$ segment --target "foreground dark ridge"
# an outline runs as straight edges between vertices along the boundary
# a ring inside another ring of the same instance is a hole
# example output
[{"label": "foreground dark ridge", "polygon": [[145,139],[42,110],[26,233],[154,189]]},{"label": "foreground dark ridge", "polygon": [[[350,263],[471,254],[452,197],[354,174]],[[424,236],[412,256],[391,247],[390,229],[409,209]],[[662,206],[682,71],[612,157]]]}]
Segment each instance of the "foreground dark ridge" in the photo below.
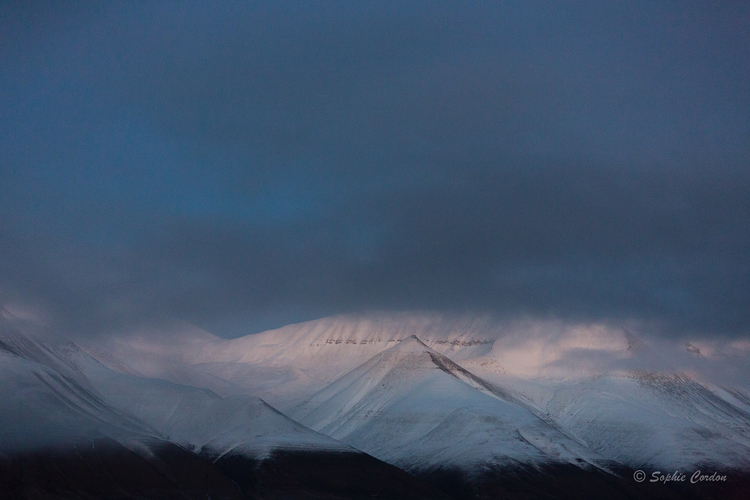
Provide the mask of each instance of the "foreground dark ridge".
[{"label": "foreground dark ridge", "polygon": [[451,500],[451,496],[396,467],[383,462],[363,453],[292,451],[276,450],[268,459],[260,460],[241,455],[224,456],[214,462],[216,466],[239,485],[243,492],[250,498],[295,500],[312,499],[341,500],[352,499],[407,500]]},{"label": "foreground dark ridge", "polygon": [[593,468],[585,469],[571,465],[482,467],[475,471],[444,468],[416,472],[416,478],[402,470],[361,453],[295,451],[275,451],[268,458],[261,460],[241,455],[226,455],[218,459],[194,454],[170,443],[156,442],[148,444],[149,453],[136,453],[111,440],[98,439],[0,458],[0,498],[16,500],[109,499],[177,499],[334,500],[446,500],[507,499],[520,500],[543,499],[581,500],[660,499],[746,499],[750,486],[750,474],[742,471],[721,471],[728,476],[726,482],[690,484],[689,480],[678,483],[637,483],[633,478],[634,470],[613,465],[611,474]]},{"label": "foreground dark ridge", "polygon": [[494,500],[498,499],[519,500],[551,499],[562,500],[693,500],[710,499],[745,500],[750,489],[750,473],[741,471],[726,471],[727,482],[690,484],[689,480],[679,483],[638,483],[633,478],[636,470],[611,464],[609,473],[593,467],[585,468],[560,464],[537,466],[522,464],[500,467],[484,466],[474,471],[446,468],[417,472],[416,477],[364,454],[327,452],[276,451],[267,459],[260,461],[239,455],[223,457],[215,462],[219,469],[235,481],[250,498],[281,500],[317,499],[322,500],[389,500],[412,499]]},{"label": "foreground dark ridge", "polygon": [[194,454],[170,443],[150,443],[150,456],[136,453],[111,440],[99,439],[0,458],[0,498],[18,500],[109,499],[125,500],[146,499],[222,500],[259,499],[297,500],[308,499],[331,500],[357,499],[426,500],[451,500],[450,496],[402,470],[361,453],[343,453],[276,451],[268,459],[260,460],[241,455],[227,455],[214,462],[211,457]]},{"label": "foreground dark ridge", "polygon": [[[633,479],[635,470],[625,467],[611,465],[612,475],[596,468],[584,469],[573,465],[559,464],[542,466],[518,465],[497,468],[486,467],[481,470],[468,473],[459,469],[444,468],[416,473],[423,480],[449,494],[456,500],[492,500],[497,499],[530,500],[552,499],[559,500],[698,500],[708,499],[723,500],[746,500],[750,491],[750,472],[735,470],[721,472],[727,475],[727,482],[704,482],[690,485],[690,473],[684,482],[650,483],[650,470],[646,480],[640,484]],[[703,470],[716,470],[708,467]],[[665,475],[670,471],[663,471]]]},{"label": "foreground dark ridge", "polygon": [[17,500],[120,499],[164,499],[205,500],[208,494],[214,500],[238,500],[247,498],[232,481],[208,460],[170,443],[163,442],[151,443],[146,455],[133,452],[113,440],[103,438],[29,452],[19,453],[0,458],[0,498]]}]

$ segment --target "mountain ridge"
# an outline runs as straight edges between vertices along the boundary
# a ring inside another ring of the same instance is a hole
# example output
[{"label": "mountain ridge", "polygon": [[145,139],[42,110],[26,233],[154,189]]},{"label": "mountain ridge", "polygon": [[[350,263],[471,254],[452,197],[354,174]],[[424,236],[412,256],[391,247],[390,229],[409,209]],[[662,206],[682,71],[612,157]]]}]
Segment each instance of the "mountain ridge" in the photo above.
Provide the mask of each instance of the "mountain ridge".
[{"label": "mountain ridge", "polygon": [[[484,481],[499,482],[503,474],[527,475],[532,470],[577,471],[595,482],[640,468],[679,469],[708,466],[718,470],[750,470],[750,398],[742,387],[712,386],[672,367],[660,372],[647,366],[664,354],[624,329],[614,331],[590,326],[521,334],[497,330],[495,341],[484,343],[481,322],[464,322],[472,331],[453,330],[459,321],[440,326],[438,319],[419,316],[389,331],[403,316],[385,319],[368,320],[338,317],[227,341],[184,324],[169,326],[149,337],[146,332],[114,339],[92,337],[52,346],[25,334],[13,318],[0,318],[0,369],[12,385],[29,389],[22,397],[8,393],[10,405],[0,411],[1,420],[23,422],[20,409],[29,404],[49,431],[71,429],[66,443],[109,437],[147,458],[151,441],[170,443],[225,467],[233,474],[247,466],[265,470],[258,478],[282,488],[271,471],[292,463],[304,476],[307,462],[323,455],[333,468],[354,457],[371,456],[361,462],[387,476],[378,459],[423,478],[464,477],[459,482],[474,492]],[[512,364],[514,356],[534,369],[517,371]],[[709,367],[711,350],[701,348],[709,354],[693,361]],[[581,359],[592,363],[567,369]],[[247,492],[256,491],[257,483],[247,483]],[[430,343],[418,335],[430,331]],[[333,483],[335,478],[316,468]]]}]

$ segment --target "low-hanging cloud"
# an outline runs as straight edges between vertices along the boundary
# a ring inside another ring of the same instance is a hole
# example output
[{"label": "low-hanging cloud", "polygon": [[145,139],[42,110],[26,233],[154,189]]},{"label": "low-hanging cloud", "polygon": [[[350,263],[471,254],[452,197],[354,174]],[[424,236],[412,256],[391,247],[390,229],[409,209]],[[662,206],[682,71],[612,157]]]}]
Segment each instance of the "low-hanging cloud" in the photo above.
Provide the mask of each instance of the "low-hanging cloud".
[{"label": "low-hanging cloud", "polygon": [[750,324],[750,188],[748,135],[747,54],[736,46],[749,29],[735,22],[740,5],[705,13],[693,5],[670,9],[649,5],[576,7],[484,5],[469,7],[384,4],[368,8],[339,4],[168,5],[89,8],[6,6],[2,45],[3,70],[0,211],[0,288],[5,300],[43,304],[68,329],[92,333],[165,316],[178,316],[219,332],[230,323],[244,325],[230,335],[336,313],[378,309],[438,309],[611,321],[641,320],[658,323],[665,334],[747,335]]}]

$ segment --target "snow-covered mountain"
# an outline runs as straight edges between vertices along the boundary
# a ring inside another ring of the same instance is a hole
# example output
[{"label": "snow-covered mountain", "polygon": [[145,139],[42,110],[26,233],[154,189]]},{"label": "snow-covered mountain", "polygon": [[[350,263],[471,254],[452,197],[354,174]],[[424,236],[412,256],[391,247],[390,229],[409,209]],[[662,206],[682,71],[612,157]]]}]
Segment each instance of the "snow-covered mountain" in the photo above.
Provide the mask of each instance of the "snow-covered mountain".
[{"label": "snow-covered mountain", "polygon": [[161,437],[157,431],[132,415],[109,404],[96,392],[83,374],[67,363],[51,348],[24,335],[4,321],[0,327],[0,392],[3,403],[0,407],[0,452],[35,449],[52,444],[69,444],[85,439],[110,438],[127,445],[141,441],[157,439]]},{"label": "snow-covered mountain", "polygon": [[275,450],[282,449],[287,450],[300,449],[351,452],[355,450],[327,436],[313,432],[285,416],[259,398],[246,395],[234,395],[222,397],[207,389],[192,387],[154,378],[138,377],[116,372],[102,365],[80,349],[70,348],[67,353],[69,361],[85,375],[99,394],[111,404],[119,408],[127,409],[170,441],[197,452],[217,456],[232,452],[258,458],[268,456]]},{"label": "snow-covered mountain", "polygon": [[192,387],[154,378],[139,377],[110,370],[72,343],[53,346],[31,339],[6,321],[0,334],[0,372],[3,376],[2,395],[6,403],[2,407],[2,445],[22,447],[37,440],[79,439],[106,436],[122,442],[138,438],[170,441],[193,450],[219,455],[232,451],[250,456],[267,455],[275,449],[319,449],[331,451],[355,451],[331,438],[314,432],[293,421],[256,397],[241,395],[222,397],[207,389]]},{"label": "snow-covered mountain", "polygon": [[247,393],[259,396],[275,406],[289,406],[290,402],[320,389],[379,353],[412,335],[416,335],[438,352],[473,357],[488,352],[494,339],[500,334],[495,325],[485,318],[445,317],[439,315],[402,313],[398,314],[376,314],[369,316],[339,316],[287,326],[279,329],[230,340],[225,340],[185,323],[179,322],[132,333],[129,337],[100,341],[86,346],[87,351],[104,364],[118,371],[210,388],[219,394]]},{"label": "snow-covered mountain", "polygon": [[[317,498],[341,498],[340,493],[364,497],[379,496],[397,498],[446,498],[442,493],[399,470],[326,435],[315,432],[284,415],[259,398],[242,394],[221,396],[208,389],[176,383],[157,378],[137,376],[120,363],[121,372],[106,367],[72,342],[52,344],[27,336],[12,317],[5,313],[0,321],[0,447],[0,490],[6,498],[66,498],[70,497],[165,498],[250,498],[263,497],[281,498],[313,495]],[[351,468],[368,478],[357,484],[341,483],[336,473]]]},{"label": "snow-covered mountain", "polygon": [[379,458],[409,470],[427,470],[443,466],[471,468],[483,465],[537,464],[551,462],[595,465],[605,463],[601,457],[565,434],[560,428],[544,420],[522,405],[519,400],[466,371],[446,357],[428,347],[415,336],[411,336],[372,358],[314,395],[289,414],[306,425],[350,444]]},{"label": "snow-covered mountain", "polygon": [[675,470],[690,465],[710,465],[718,469],[750,468],[750,414],[743,409],[731,404],[697,382],[684,376],[649,373],[631,373],[624,376],[604,376],[559,387],[546,405],[547,410],[558,423],[593,449],[610,459],[635,468],[669,468]]},{"label": "snow-covered mountain", "polygon": [[209,459],[253,496],[263,482],[279,489],[301,477],[308,478],[294,488],[301,490],[326,478],[326,489],[343,487],[332,471],[348,467],[356,475],[366,468],[370,493],[392,481],[429,499],[439,493],[366,454],[428,479],[441,471],[458,471],[466,477],[513,469],[513,477],[536,470],[576,471],[609,485],[611,473],[638,468],[682,469],[707,466],[725,470],[750,470],[750,399],[746,386],[722,384],[715,376],[717,365],[733,366],[746,355],[742,347],[731,350],[693,343],[673,354],[670,345],[652,345],[627,330],[596,325],[570,326],[552,322],[501,323],[484,318],[399,313],[332,317],[227,341],[186,323],[174,323],[115,337],[99,336],[52,344],[37,339],[6,313],[0,321],[0,397],[0,453],[7,455],[48,445],[71,446],[105,439],[149,462],[165,445]]},{"label": "snow-covered mountain", "polygon": [[59,350],[25,336],[5,317],[0,322],[0,451],[0,497],[13,499],[112,498],[205,498],[205,491],[212,491],[213,498],[230,499],[244,498],[230,479],[206,459],[187,451],[165,439],[158,431],[131,413],[109,403],[93,387],[82,373],[65,361],[64,355],[69,346]]},{"label": "snow-covered mountain", "polygon": [[[223,340],[187,324],[176,324],[85,348],[92,355],[115,370],[206,388],[222,395],[257,395],[300,423],[400,466],[429,466],[441,463],[471,467],[479,459],[498,464],[503,461],[601,463],[611,461],[632,467],[648,464],[668,468],[706,463],[746,468],[750,454],[747,431],[750,417],[745,388],[711,384],[696,367],[695,355],[685,350],[672,355],[662,346],[650,346],[628,330],[597,325],[567,325],[557,322],[498,322],[491,319],[420,313],[339,316],[299,324],[231,340]],[[719,358],[715,364],[727,364],[727,358]]]}]

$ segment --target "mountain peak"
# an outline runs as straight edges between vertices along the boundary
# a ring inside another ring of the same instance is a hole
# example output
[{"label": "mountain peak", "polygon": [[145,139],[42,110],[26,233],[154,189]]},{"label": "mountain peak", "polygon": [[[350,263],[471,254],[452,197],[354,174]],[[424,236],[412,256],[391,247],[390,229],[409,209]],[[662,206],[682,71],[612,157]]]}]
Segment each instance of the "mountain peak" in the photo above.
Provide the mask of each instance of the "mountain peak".
[{"label": "mountain peak", "polygon": [[391,348],[390,347],[389,351],[400,352],[430,352],[433,350],[425,344],[415,335],[412,335],[404,339],[403,339]]}]

